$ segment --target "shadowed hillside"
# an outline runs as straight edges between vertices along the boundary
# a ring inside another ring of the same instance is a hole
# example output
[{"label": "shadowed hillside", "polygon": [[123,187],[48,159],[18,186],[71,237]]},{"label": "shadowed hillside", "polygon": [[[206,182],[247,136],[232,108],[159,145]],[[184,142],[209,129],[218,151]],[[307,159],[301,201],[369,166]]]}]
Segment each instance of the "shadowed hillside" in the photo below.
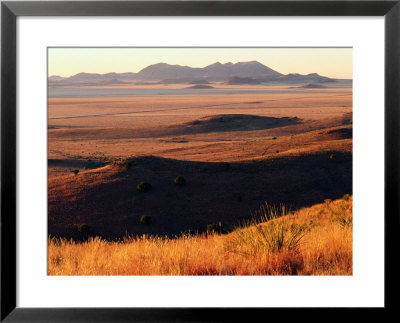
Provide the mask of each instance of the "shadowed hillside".
[{"label": "shadowed hillside", "polygon": [[[299,123],[299,119],[286,117],[281,118],[269,117],[263,117],[255,115],[233,114],[227,114],[223,115],[215,115],[186,123],[181,126],[182,129],[181,134],[190,133],[222,132],[229,131],[245,131],[267,129],[281,127]],[[175,134],[180,134],[180,132],[177,128]]]},{"label": "shadowed hillside", "polygon": [[146,128],[141,129],[129,128],[108,128],[100,129],[92,128],[70,129],[57,129],[49,134],[52,138],[58,137],[73,138],[97,138],[112,139],[157,137],[177,135],[204,133],[257,130],[278,128],[288,126],[293,126],[302,122],[298,117],[283,117],[281,118],[242,114],[222,114],[204,117],[196,120],[178,124],[174,124],[162,126],[150,129]]},{"label": "shadowed hillside", "polygon": [[[59,178],[49,179],[48,194],[49,234],[53,236],[84,238],[89,234],[110,238],[122,237],[127,233],[132,235],[145,233],[174,235],[189,229],[204,232],[207,224],[221,222],[228,231],[239,221],[250,217],[252,212],[266,201],[270,204],[283,203],[295,209],[304,206],[312,205],[327,199],[334,199],[352,191],[352,153],[333,152],[312,154],[286,157],[249,162],[227,163],[211,163],[180,161],[155,157],[143,157],[130,160],[128,164],[117,163],[101,168]],[[139,192],[136,187],[142,181],[150,183],[153,189],[148,192]],[[185,176],[186,185],[176,186],[173,181],[177,175]],[[83,236],[76,228],[85,222],[91,230]],[[144,214],[152,218],[149,224],[140,223],[140,219]]]}]

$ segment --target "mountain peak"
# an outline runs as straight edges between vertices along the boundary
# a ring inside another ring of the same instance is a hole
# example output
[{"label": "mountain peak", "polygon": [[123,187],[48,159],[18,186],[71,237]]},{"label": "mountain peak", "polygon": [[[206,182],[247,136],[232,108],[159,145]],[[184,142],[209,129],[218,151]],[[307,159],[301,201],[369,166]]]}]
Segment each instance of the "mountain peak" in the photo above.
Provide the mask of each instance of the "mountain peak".
[{"label": "mountain peak", "polygon": [[206,69],[207,67],[222,66],[223,64],[218,61],[214,63],[207,66],[206,65]]},{"label": "mountain peak", "polygon": [[148,65],[150,66],[148,66],[144,68],[153,67],[158,67],[167,66],[171,66],[171,65],[164,62],[159,62],[159,63]]},{"label": "mountain peak", "polygon": [[259,62],[255,60],[251,60],[253,61],[241,62],[235,63],[238,65],[261,65],[265,66]]}]

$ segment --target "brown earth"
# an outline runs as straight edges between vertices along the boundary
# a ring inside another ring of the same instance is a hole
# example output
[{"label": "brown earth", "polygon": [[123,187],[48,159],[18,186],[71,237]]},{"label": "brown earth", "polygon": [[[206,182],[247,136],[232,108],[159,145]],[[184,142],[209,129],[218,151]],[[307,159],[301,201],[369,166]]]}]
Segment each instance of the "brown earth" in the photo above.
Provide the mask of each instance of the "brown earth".
[{"label": "brown earth", "polygon": [[[49,235],[84,239],[87,234],[111,238],[144,233],[174,235],[188,229],[204,232],[207,224],[220,222],[229,231],[240,221],[247,218],[265,201],[271,204],[283,203],[295,209],[342,196],[352,191],[352,90],[327,92],[303,93],[257,95],[194,95],[155,97],[49,99],[49,121],[48,140],[49,172],[48,189]],[[136,187],[141,180],[151,183],[153,190],[149,192],[137,192]],[[185,176],[187,183],[183,187],[174,186],[173,179],[179,175]],[[77,225],[87,223],[91,231],[84,234],[78,232]],[[143,214],[151,217],[150,225],[141,224],[139,220]],[[132,165],[128,170],[122,165],[127,158]],[[70,172],[79,169],[78,176]]]}]

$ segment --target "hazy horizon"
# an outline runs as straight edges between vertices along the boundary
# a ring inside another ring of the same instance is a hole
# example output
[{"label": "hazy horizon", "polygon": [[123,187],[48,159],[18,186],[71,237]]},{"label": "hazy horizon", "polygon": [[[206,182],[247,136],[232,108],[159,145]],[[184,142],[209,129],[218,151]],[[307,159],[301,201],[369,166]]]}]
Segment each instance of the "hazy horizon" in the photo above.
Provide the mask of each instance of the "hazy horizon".
[{"label": "hazy horizon", "polygon": [[202,68],[218,62],[222,64],[255,61],[260,63],[283,74],[293,73],[306,74],[314,73],[333,78],[352,79],[352,48],[48,48],[48,76],[70,77],[79,73],[95,73],[99,74],[116,73],[136,73],[148,66],[160,63],[165,63],[171,65],[189,66],[195,68]]}]

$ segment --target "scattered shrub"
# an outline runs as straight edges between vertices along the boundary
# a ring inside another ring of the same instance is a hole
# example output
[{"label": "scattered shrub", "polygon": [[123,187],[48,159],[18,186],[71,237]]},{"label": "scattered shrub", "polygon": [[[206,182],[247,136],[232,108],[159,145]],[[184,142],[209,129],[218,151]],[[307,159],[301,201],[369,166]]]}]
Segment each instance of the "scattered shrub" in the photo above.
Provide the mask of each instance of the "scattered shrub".
[{"label": "scattered shrub", "polygon": [[150,216],[146,215],[142,215],[140,218],[140,223],[145,224],[149,224],[151,219]]},{"label": "scattered shrub", "polygon": [[140,182],[137,186],[137,190],[140,192],[147,192],[152,190],[152,187],[150,183],[144,182]]},{"label": "scattered shrub", "polygon": [[301,226],[297,226],[293,225],[289,227],[283,223],[270,222],[265,226],[259,225],[255,227],[260,235],[257,237],[260,238],[261,245],[265,246],[269,253],[273,253],[279,251],[285,250],[290,251],[297,251],[301,241],[305,234],[305,227]]},{"label": "scattered shrub", "polygon": [[78,169],[74,169],[72,172],[75,174],[73,175],[78,175],[79,171]]},{"label": "scattered shrub", "polygon": [[327,204],[331,203],[333,201],[330,199],[326,199],[323,201]]},{"label": "scattered shrub", "polygon": [[260,217],[254,219],[243,226],[235,229],[232,236],[226,243],[226,249],[231,252],[251,256],[264,252],[270,254],[283,251],[298,252],[301,243],[303,238],[310,229],[312,225],[301,224],[289,224],[281,221],[277,221],[276,219],[287,214],[284,207],[275,208],[268,206],[263,208],[259,211]]},{"label": "scattered shrub", "polygon": [[125,168],[127,170],[131,168],[131,163],[127,160],[122,163],[123,168]]},{"label": "scattered shrub", "polygon": [[342,200],[348,201],[349,200],[351,195],[349,194],[344,194],[342,198],[344,199]]},{"label": "scattered shrub", "polygon": [[178,186],[182,186],[186,184],[186,179],[182,176],[177,176],[176,178],[175,176],[174,183],[174,184]]},{"label": "scattered shrub", "polygon": [[208,224],[206,228],[207,235],[208,234],[215,234],[213,233],[221,234],[225,232],[222,227],[222,224],[219,222],[218,224],[214,223],[212,224]]},{"label": "scattered shrub", "polygon": [[77,228],[79,232],[84,233],[88,231],[89,230],[89,226],[88,225],[84,223],[85,224],[81,224],[77,226],[79,227]]},{"label": "scattered shrub", "polygon": [[272,140],[276,140],[278,138],[276,137],[272,137]]},{"label": "scattered shrub", "polygon": [[352,222],[352,217],[349,217],[343,214],[336,216],[333,220],[333,222],[335,222],[339,224],[342,228],[345,228],[352,227],[353,223]]}]

